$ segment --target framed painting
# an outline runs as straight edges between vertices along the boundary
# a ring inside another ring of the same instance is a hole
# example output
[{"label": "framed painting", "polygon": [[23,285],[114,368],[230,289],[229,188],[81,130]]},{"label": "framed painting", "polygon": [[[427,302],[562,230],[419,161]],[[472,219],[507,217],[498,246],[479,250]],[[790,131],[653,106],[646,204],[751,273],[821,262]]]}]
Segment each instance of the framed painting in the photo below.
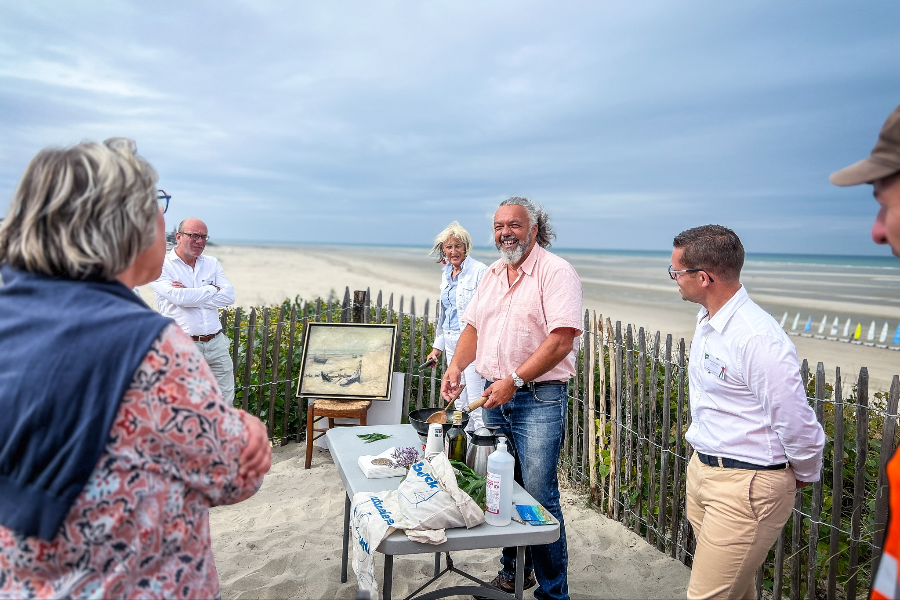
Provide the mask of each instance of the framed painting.
[{"label": "framed painting", "polygon": [[395,324],[324,323],[308,322],[305,331],[297,396],[304,397],[355,400],[390,400],[397,330]]}]

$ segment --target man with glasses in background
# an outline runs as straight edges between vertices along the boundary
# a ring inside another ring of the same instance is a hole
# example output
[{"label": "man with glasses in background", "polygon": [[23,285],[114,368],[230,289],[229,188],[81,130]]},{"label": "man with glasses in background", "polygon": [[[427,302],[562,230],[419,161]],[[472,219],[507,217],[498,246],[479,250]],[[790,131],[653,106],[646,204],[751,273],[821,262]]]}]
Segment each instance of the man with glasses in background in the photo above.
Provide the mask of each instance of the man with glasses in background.
[{"label": "man with glasses in background", "polygon": [[696,451],[687,469],[686,510],[697,540],[687,598],[756,598],[755,574],[791,514],[796,490],[819,479],[825,436],[809,404],[800,374],[800,366],[795,346],[773,317],[755,304],[739,281],[745,251],[736,233],[720,225],[706,225],[684,231],[674,238],[669,276],[676,281],[683,300],[701,304],[690,352],[689,385],[692,422],[685,437]]},{"label": "man with glasses in background", "polygon": [[207,226],[200,219],[188,218],[180,223],[176,235],[176,246],[166,255],[161,276],[151,284],[155,293],[159,312],[173,319],[192,338],[207,361],[218,383],[224,398],[230,405],[234,399],[234,379],[233,366],[230,354],[230,341],[221,328],[218,310],[234,303],[235,299],[233,288],[216,258],[202,255],[208,240]]}]

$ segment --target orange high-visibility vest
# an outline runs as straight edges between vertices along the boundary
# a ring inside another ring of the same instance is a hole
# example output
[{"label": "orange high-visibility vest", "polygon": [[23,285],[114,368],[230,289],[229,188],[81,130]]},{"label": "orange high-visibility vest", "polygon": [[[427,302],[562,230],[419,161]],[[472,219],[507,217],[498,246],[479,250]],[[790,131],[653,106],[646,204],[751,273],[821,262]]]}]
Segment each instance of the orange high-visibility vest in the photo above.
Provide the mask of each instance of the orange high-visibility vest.
[{"label": "orange high-visibility vest", "polygon": [[878,570],[870,597],[875,600],[890,599],[900,599],[900,583],[898,583],[898,559],[900,559],[900,452],[895,452],[888,464],[886,469],[889,486],[890,515],[885,538],[883,551]]}]

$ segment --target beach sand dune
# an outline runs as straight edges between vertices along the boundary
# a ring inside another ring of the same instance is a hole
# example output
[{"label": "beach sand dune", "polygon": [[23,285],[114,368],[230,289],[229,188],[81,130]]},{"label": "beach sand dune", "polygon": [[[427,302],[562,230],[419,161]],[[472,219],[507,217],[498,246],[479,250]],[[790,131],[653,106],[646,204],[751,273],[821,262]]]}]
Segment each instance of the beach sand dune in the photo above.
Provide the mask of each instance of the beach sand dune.
[{"label": "beach sand dune", "polygon": [[[311,470],[303,469],[304,445],[298,443],[274,449],[272,468],[258,494],[238,505],[214,508],[210,514],[213,548],[224,599],[328,598],[353,599],[357,587],[351,570],[347,584],[340,584],[340,576],[344,491],[329,452],[316,448]],[[658,551],[622,525],[587,507],[584,498],[564,489],[563,506],[568,535],[570,596],[574,598],[684,598],[690,569]],[[394,597],[405,597],[429,579],[433,566],[433,554],[396,557],[394,564]],[[453,552],[455,565],[483,580],[491,580],[499,567],[497,550]],[[440,585],[462,585],[468,583],[462,576],[443,576]],[[376,556],[376,572],[382,585],[383,555]],[[534,597],[530,589],[525,598]]]}]

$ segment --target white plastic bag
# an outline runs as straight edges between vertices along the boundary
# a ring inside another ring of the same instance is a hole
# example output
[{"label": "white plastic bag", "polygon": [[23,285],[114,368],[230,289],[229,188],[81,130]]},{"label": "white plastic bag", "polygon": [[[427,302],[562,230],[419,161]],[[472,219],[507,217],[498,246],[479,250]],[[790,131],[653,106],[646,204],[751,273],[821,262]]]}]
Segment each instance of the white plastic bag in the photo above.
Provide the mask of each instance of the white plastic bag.
[{"label": "white plastic bag", "polygon": [[383,539],[396,529],[403,529],[410,540],[438,545],[446,540],[445,529],[455,527],[474,527],[484,522],[484,513],[470,497],[458,487],[453,469],[446,455],[438,454],[427,460],[421,460],[412,466],[405,480],[401,482],[397,490],[377,493],[357,493],[352,500],[351,517],[351,531],[353,538],[353,567],[358,579],[360,589],[369,589],[373,596],[378,593],[374,577],[374,552]]}]

